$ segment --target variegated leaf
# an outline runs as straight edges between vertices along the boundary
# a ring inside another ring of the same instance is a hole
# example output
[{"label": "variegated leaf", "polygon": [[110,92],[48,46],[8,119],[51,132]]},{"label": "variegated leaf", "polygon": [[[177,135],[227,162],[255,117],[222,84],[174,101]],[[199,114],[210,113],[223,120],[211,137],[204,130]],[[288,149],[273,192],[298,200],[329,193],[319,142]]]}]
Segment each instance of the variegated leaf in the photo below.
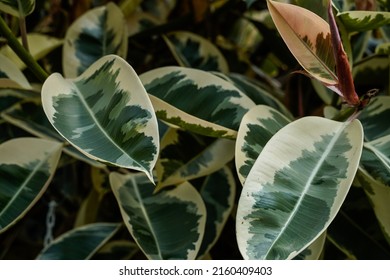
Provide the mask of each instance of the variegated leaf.
[{"label": "variegated leaf", "polygon": [[74,146],[92,159],[122,167],[137,170],[144,172],[153,180],[152,171],[158,156],[159,144],[159,135],[156,117],[149,99],[138,77],[130,65],[118,56],[110,55],[102,58],[96,62],[80,76],[73,80],[65,79],[59,74],[52,74],[45,82],[42,89],[42,102],[44,110],[49,120],[59,133]]},{"label": "variegated leaf", "polygon": [[208,254],[208,253],[217,241],[221,234],[226,222],[230,215],[234,205],[236,190],[236,185],[234,177],[230,169],[227,166],[214,173],[206,177],[199,189],[204,202],[205,202],[207,214],[206,226],[203,239],[197,258],[201,258]]},{"label": "variegated leaf", "polygon": [[158,183],[157,187],[160,188],[171,185],[176,185],[180,183],[210,174],[220,169],[234,158],[234,141],[227,139],[211,139],[185,132],[181,130],[171,129],[164,135],[161,141],[161,152],[156,166],[157,178]]},{"label": "variegated leaf", "polygon": [[[37,92],[32,92],[35,96],[27,101],[20,102],[10,107],[5,111],[0,114],[1,117],[7,122],[37,137],[60,142],[65,142],[63,137],[55,130],[48,120],[43,110],[40,100],[36,100]],[[64,145],[63,150],[64,153],[72,157],[85,162],[92,166],[103,168],[105,165],[95,160],[88,157],[71,145]],[[23,92],[18,89],[19,94]],[[25,93],[29,93],[29,91],[24,91]]]},{"label": "variegated leaf", "polygon": [[17,17],[24,17],[30,14],[34,11],[35,5],[35,0],[0,0],[0,11],[10,14]]},{"label": "variegated leaf", "polygon": [[361,167],[365,170],[376,180],[390,188],[390,135],[388,135],[369,142],[364,142],[363,150],[360,163]]},{"label": "variegated leaf", "polygon": [[[353,74],[355,82],[357,86],[363,86],[366,88],[386,88],[389,83],[389,76],[388,74],[390,70],[390,66],[389,59],[388,55],[372,55],[355,64],[353,70]],[[369,79],[366,77],[370,77]]]},{"label": "variegated leaf", "polygon": [[60,158],[62,145],[61,143],[35,138],[16,138],[0,144],[0,176],[1,180],[0,197],[0,233],[6,230],[24,216],[38,200],[45,191],[53,176]]},{"label": "variegated leaf", "polygon": [[24,75],[20,70],[12,61],[2,54],[0,52],[0,78],[6,78],[10,79],[15,82],[23,88],[27,89],[31,89],[32,88],[30,84]]},{"label": "variegated leaf", "polygon": [[106,5],[92,9],[77,19],[68,29],[66,33],[62,59],[63,59],[63,69],[65,78],[74,78],[80,75],[96,61],[106,55],[113,54],[125,58],[127,53],[127,33],[126,24],[123,13],[115,4],[110,2]]},{"label": "variegated leaf", "polygon": [[370,201],[375,214],[386,239],[390,244],[390,205],[389,203],[390,199],[390,189],[389,184],[386,185],[379,181],[374,179],[371,175],[364,170],[360,169],[357,175],[357,179],[360,184],[364,189]]},{"label": "variegated leaf", "polygon": [[296,260],[316,260],[320,259],[322,252],[323,252],[327,234],[326,235],[326,231],[324,231],[315,241],[306,248],[298,255],[293,259]]},{"label": "variegated leaf", "polygon": [[258,105],[250,110],[243,118],[237,136],[235,152],[235,163],[238,177],[243,185],[254,163],[266,144],[272,137],[275,133],[288,124],[290,120],[271,107],[263,105]]},{"label": "variegated leaf", "polygon": [[121,224],[103,223],[94,223],[82,227],[78,227],[65,233],[57,238],[40,252],[40,253],[37,257],[38,260],[83,260],[90,259],[118,230]]},{"label": "variegated leaf", "polygon": [[241,253],[245,259],[290,259],[296,256],[325,231],[338,212],[349,190],[357,170],[362,148],[363,134],[361,123],[357,120],[350,123],[342,123],[318,117],[305,117],[289,124],[277,132],[267,143],[258,157],[247,178],[239,201],[236,222],[238,243]]},{"label": "variegated leaf", "polygon": [[197,34],[185,31],[178,31],[174,32],[171,32],[164,36],[164,39],[180,66],[194,68],[209,71],[217,71],[225,73],[229,73],[229,68],[226,60],[222,54],[214,44]]},{"label": "variegated leaf", "polygon": [[363,125],[365,138],[364,146],[360,164],[362,168],[366,171],[376,180],[381,183],[390,187],[390,128],[385,120],[390,117],[390,96],[379,96],[373,98],[368,106],[364,109],[359,117]]},{"label": "variegated leaf", "polygon": [[364,130],[364,136],[366,143],[380,138],[385,137],[390,134],[390,127],[387,122],[390,117],[390,96],[378,96],[373,98],[372,98],[368,106],[366,106],[359,116],[359,120],[360,120],[363,126]]},{"label": "variegated leaf", "polygon": [[264,88],[259,82],[244,75],[236,73],[231,73],[227,75],[224,75],[220,73],[214,73],[224,79],[232,83],[253,101],[257,105],[267,105],[279,111],[279,112],[292,119],[293,117],[290,111],[275,97],[270,93],[268,89]]},{"label": "variegated leaf", "polygon": [[385,25],[390,25],[390,12],[366,11],[349,11],[347,12],[342,12],[337,15],[341,20],[344,26],[348,32],[360,32],[364,31],[373,30]]},{"label": "variegated leaf", "polygon": [[[63,41],[64,40],[37,33],[30,33],[27,35],[27,39],[29,47],[29,51],[32,57],[37,61],[43,58],[51,52],[63,44]],[[24,70],[26,67],[25,63],[21,60],[17,54],[7,45],[2,47],[0,51],[3,55],[7,56],[11,60],[12,60],[19,69]],[[17,39],[21,42],[21,37]]]},{"label": "variegated leaf", "polygon": [[332,46],[329,25],[324,19],[310,11],[301,7],[289,4],[276,2],[276,1],[267,0],[268,7],[273,20],[281,36],[293,55],[304,69],[313,77],[325,84],[330,86],[338,84],[338,79],[335,73],[335,63]]},{"label": "variegated leaf", "polygon": [[204,233],[206,218],[206,208],[200,195],[192,185],[186,182],[172,189],[165,189],[154,194],[155,187],[147,179],[143,174],[138,174],[122,175],[114,172],[110,176],[111,187],[118,202],[123,219],[129,231],[137,243],[148,258],[156,260],[177,259],[195,259],[200,247]]},{"label": "variegated leaf", "polygon": [[[228,82],[210,73],[200,70],[181,67],[169,66],[152,70],[142,74],[140,78],[144,85],[148,93],[163,101],[164,102],[153,102],[158,117],[167,122],[191,131],[208,136],[234,138],[242,117],[255,104],[245,94]],[[170,109],[168,104],[176,108]]]}]

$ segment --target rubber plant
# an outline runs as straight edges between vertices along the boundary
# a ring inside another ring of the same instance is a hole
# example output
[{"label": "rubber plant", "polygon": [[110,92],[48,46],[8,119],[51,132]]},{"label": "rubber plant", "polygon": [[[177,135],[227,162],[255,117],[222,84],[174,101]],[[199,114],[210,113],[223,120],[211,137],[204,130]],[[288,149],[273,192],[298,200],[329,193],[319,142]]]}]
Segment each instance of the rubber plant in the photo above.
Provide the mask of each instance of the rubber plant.
[{"label": "rubber plant", "polygon": [[[139,256],[154,260],[211,258],[211,252],[220,239],[229,220],[233,219],[239,252],[244,259],[319,259],[328,240],[335,241],[338,237],[327,231],[335,218],[342,215],[340,210],[353,184],[364,188],[386,239],[390,240],[389,191],[389,128],[385,121],[390,111],[389,96],[375,96],[376,89],[357,95],[354,82],[356,75],[367,70],[363,63],[355,67],[349,36],[354,32],[382,28],[390,21],[389,12],[340,12],[339,4],[323,0],[319,6],[310,1],[296,1],[302,6],[270,0],[266,1],[273,24],[293,56],[303,69],[294,72],[309,76],[325,101],[334,92],[338,98],[325,108],[324,116],[302,116],[297,119],[281,101],[278,81],[250,62],[250,47],[236,51],[240,61],[267,81],[263,84],[241,73],[230,72],[230,64],[218,47],[194,32],[175,30],[162,34],[161,39],[178,65],[160,66],[140,72],[129,64],[130,51],[129,40],[147,26],[163,27],[174,4],[163,3],[140,6],[140,1],[123,1],[118,5],[112,2],[92,8],[76,19],[67,29],[64,40],[46,37],[48,44],[36,52],[24,28],[24,19],[35,7],[34,0],[13,3],[0,0],[0,11],[19,17],[22,46],[0,16],[0,32],[16,55],[3,48],[0,55],[0,102],[1,123],[20,129],[27,137],[14,137],[0,143],[0,235],[6,234],[19,224],[39,201],[43,201],[50,185],[66,187],[72,179],[58,175],[78,166],[88,166],[90,186],[77,211],[73,226],[53,237],[53,222],[56,212],[49,209],[45,242],[36,255],[36,259],[132,258]],[[62,71],[50,74],[36,62],[60,46]],[[42,85],[32,85],[21,70],[26,65]],[[208,4],[214,12],[228,0]],[[103,203],[108,196],[116,203],[105,208]],[[194,18],[201,21],[204,16],[200,9]],[[257,31],[249,22],[241,21],[243,25]],[[226,40],[224,46],[231,51],[234,47]],[[14,61],[16,56],[23,61],[23,66]],[[154,9],[164,10],[156,18]],[[381,251],[386,257],[389,253],[377,244]],[[105,219],[103,213],[116,216]],[[256,1],[246,1],[249,7]]]}]

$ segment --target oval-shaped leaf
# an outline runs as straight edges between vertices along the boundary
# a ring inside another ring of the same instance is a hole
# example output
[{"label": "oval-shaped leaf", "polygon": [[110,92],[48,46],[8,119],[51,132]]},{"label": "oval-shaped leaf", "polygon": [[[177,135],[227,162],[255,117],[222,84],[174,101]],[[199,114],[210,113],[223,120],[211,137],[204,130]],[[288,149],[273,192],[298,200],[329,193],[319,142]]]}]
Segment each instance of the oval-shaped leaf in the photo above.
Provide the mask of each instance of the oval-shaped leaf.
[{"label": "oval-shaped leaf", "polygon": [[117,173],[111,173],[110,178],[111,186],[120,208],[123,219],[129,231],[137,243],[148,258],[156,260],[175,259],[195,259],[201,244],[204,232],[206,220],[206,209],[203,201],[200,195],[193,186],[188,183],[184,183],[172,189],[166,189],[154,194],[155,187],[147,179],[143,174],[129,175],[121,175]]},{"label": "oval-shaped leaf", "polygon": [[92,9],[77,19],[68,29],[66,33],[62,59],[63,59],[63,69],[65,78],[74,78],[80,75],[96,61],[106,55],[113,54],[125,58],[127,54],[127,35],[126,22],[123,13],[115,4],[110,2],[107,5]]},{"label": "oval-shaped leaf", "polygon": [[[48,54],[55,49],[59,47],[63,44],[63,41],[64,40],[37,33],[28,33],[27,38],[29,47],[29,51],[31,55],[35,60],[39,60],[43,58]],[[7,45],[1,48],[1,53],[6,56],[10,59],[16,64],[18,68],[22,70],[26,68],[25,64],[13,50]],[[18,40],[21,41],[21,39],[19,36]]]},{"label": "oval-shaped leaf", "polygon": [[195,68],[207,71],[217,71],[225,73],[229,73],[229,68],[226,60],[222,54],[214,44],[197,34],[185,31],[178,31],[172,32],[163,37],[179,65],[185,67]]},{"label": "oval-shaped leaf", "polygon": [[245,259],[292,259],[325,231],[337,213],[349,190],[357,170],[362,148],[363,134],[361,123],[357,119],[351,123],[342,123],[317,117],[305,117],[289,124],[280,130],[270,139],[257,159],[246,180],[239,202],[237,213],[237,235],[240,251]]},{"label": "oval-shaped leaf", "polygon": [[233,208],[236,191],[236,185],[234,177],[231,170],[227,166],[214,173],[206,177],[199,189],[201,195],[206,205],[207,216],[205,232],[203,239],[197,258],[201,259],[203,257],[208,254],[210,250],[218,240],[218,239]]},{"label": "oval-shaped leaf", "polygon": [[263,105],[259,105],[254,107],[244,116],[239,129],[236,142],[235,155],[235,163],[238,177],[243,185],[254,163],[266,144],[272,137],[275,133],[288,124],[290,120],[271,107]]},{"label": "oval-shaped leaf", "polygon": [[220,169],[233,159],[234,155],[234,141],[226,139],[207,139],[198,135],[194,135],[180,130],[170,129],[164,136],[161,141],[161,150],[156,168],[157,178],[158,183],[157,187],[159,188],[171,185],[176,185],[183,182],[208,175]]},{"label": "oval-shaped leaf", "polygon": [[32,88],[28,81],[24,75],[16,65],[9,59],[5,56],[1,54],[0,55],[0,78],[8,78],[15,82],[22,87],[26,89],[30,89]]},{"label": "oval-shaped leaf", "polygon": [[12,15],[18,17],[24,17],[30,14],[34,11],[35,5],[35,0],[0,0],[0,10],[4,12]]},{"label": "oval-shaped leaf", "polygon": [[89,259],[116,233],[120,226],[119,224],[103,223],[95,223],[76,228],[65,233],[57,238],[45,248],[42,251],[37,257],[38,260],[84,260]]},{"label": "oval-shaped leaf", "polygon": [[54,127],[65,139],[82,152],[93,159],[118,166],[138,170],[144,172],[153,180],[152,171],[158,156],[159,144],[159,136],[157,120],[147,94],[132,67],[119,57],[113,55],[109,55],[97,61],[79,77],[73,80],[65,79],[59,74],[52,74],[45,82],[42,89],[42,104],[47,117]]},{"label": "oval-shaped leaf", "polygon": [[[194,119],[182,119],[180,115],[175,112],[170,112],[168,107],[164,107],[162,103],[159,108],[155,106],[157,116],[163,120],[178,126],[185,124],[189,124],[185,128],[190,129],[194,132],[212,136],[214,130],[220,137],[223,136],[232,138],[236,135],[229,135],[231,130],[237,131],[243,115],[255,104],[247,96],[231,84],[224,80],[210,73],[196,69],[192,69],[181,67],[169,66],[152,70],[142,74],[140,78],[144,85],[148,93],[160,99],[181,111],[196,118]],[[214,128],[211,124],[215,124],[221,128],[226,128],[226,132],[220,131],[219,133],[218,128]],[[212,123],[205,128],[206,122]]]},{"label": "oval-shaped leaf", "polygon": [[335,73],[335,62],[331,42],[330,29],[329,25],[324,19],[310,11],[299,6],[267,0],[268,7],[273,20],[281,36],[293,55],[304,69],[312,76],[327,85],[334,85],[338,84],[338,79]]},{"label": "oval-shaped leaf", "polygon": [[57,166],[61,153],[62,144],[60,143],[36,138],[17,138],[8,141],[0,145],[0,176],[1,180],[0,197],[0,233],[6,230],[12,225],[23,217],[42,195],[47,187],[53,176]]}]

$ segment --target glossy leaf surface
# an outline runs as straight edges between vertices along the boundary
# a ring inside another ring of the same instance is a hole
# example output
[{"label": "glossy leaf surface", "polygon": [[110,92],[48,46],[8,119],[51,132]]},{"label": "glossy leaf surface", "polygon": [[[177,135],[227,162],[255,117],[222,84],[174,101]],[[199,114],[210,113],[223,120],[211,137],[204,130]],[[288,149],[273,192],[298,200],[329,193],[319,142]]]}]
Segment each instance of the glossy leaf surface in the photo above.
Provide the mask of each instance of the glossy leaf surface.
[{"label": "glossy leaf surface", "polygon": [[75,21],[69,28],[66,33],[62,59],[63,59],[63,69],[65,78],[75,78],[81,74],[97,60],[106,55],[113,54],[126,58],[127,50],[127,31],[124,17],[120,9],[113,3],[108,3],[107,5],[95,8],[89,11]]},{"label": "glossy leaf surface", "polygon": [[[248,97],[230,83],[210,73],[196,69],[192,69],[181,67],[169,66],[167,67],[157,68],[142,74],[140,78],[144,85],[148,93],[164,102],[153,102],[158,117],[167,122],[191,131],[205,135],[234,138],[242,117],[255,104]],[[171,109],[163,104],[174,106],[176,110]]]},{"label": "glossy leaf surface", "polygon": [[122,175],[118,173],[112,173],[110,176],[110,183],[120,208],[123,219],[129,231],[148,259],[158,260],[177,259],[195,259],[200,247],[203,238],[206,220],[206,209],[203,201],[200,195],[194,187],[188,183],[184,183],[172,189],[167,190],[163,190],[154,194],[155,186],[142,174],[136,174]]},{"label": "glossy leaf surface", "polygon": [[6,230],[24,216],[38,200],[42,195],[53,177],[61,154],[62,143],[35,138],[16,138],[0,144],[0,176],[1,180],[0,197],[0,233]]},{"label": "glossy leaf surface", "polygon": [[237,174],[243,186],[245,181],[245,180],[249,173],[257,158],[263,149],[267,142],[271,139],[274,134],[290,122],[290,120],[271,107],[263,105],[258,105],[250,110],[243,118],[238,132],[235,151],[235,163],[237,171]]},{"label": "glossy leaf surface", "polygon": [[157,120],[146,92],[133,69],[122,59],[114,55],[106,56],[95,63],[78,78],[73,80],[65,79],[59,74],[52,74],[45,82],[42,89],[42,102],[44,110],[49,120],[59,133],[74,146],[92,159],[122,167],[138,170],[146,173],[152,181],[153,177],[151,173],[156,161],[159,148],[159,138]]},{"label": "glossy leaf surface", "polygon": [[239,248],[245,259],[291,259],[297,255],[326,230],[340,208],[349,190],[357,170],[362,148],[363,132],[359,120],[348,124],[333,121],[317,117],[305,117],[289,124],[280,130],[270,139],[257,159],[247,178],[239,201],[236,224]]},{"label": "glossy leaf surface", "polygon": [[293,55],[304,69],[313,77],[328,85],[335,85],[339,82],[335,72],[335,64],[330,34],[330,29],[329,25],[324,19],[310,11],[301,7],[289,4],[281,3],[269,0],[267,2],[270,14],[280,34]]}]

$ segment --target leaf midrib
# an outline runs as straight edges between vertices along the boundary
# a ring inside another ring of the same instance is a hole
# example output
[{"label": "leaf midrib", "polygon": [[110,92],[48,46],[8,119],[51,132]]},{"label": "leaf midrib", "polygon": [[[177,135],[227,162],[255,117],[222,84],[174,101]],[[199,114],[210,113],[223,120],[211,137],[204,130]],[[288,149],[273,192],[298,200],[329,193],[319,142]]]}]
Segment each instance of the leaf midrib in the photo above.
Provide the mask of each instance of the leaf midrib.
[{"label": "leaf midrib", "polygon": [[318,161],[306,183],[301,194],[292,211],[288,219],[284,224],[279,233],[273,241],[265,255],[267,257],[269,253],[273,248],[275,244],[284,233],[296,215],[299,210],[300,206],[312,184],[311,184],[318,173],[325,160],[329,154],[344,130],[344,129],[349,123],[347,122],[342,124],[342,126],[338,129],[333,137],[322,155]]},{"label": "leaf midrib", "polygon": [[143,202],[143,199],[139,191],[138,190],[138,185],[134,177],[132,177],[130,178],[135,191],[136,196],[141,206],[141,210],[145,218],[147,224],[150,229],[152,235],[155,242],[159,258],[161,259],[159,260],[163,260],[163,258],[160,246],[159,245],[158,238],[158,234],[156,234],[156,232],[150,219],[149,220],[149,215],[145,206]]},{"label": "leaf midrib", "polygon": [[101,125],[97,118],[96,118],[94,113],[88,105],[78,87],[74,84],[75,86],[74,88],[78,97],[80,101],[91,118],[101,132],[109,141],[109,142],[113,144],[115,148],[116,148],[123,154],[127,155],[131,160],[135,162],[141,167],[145,170],[147,169],[138,161],[133,158],[115,142],[115,140],[111,138],[109,134],[106,133],[105,129]]}]

